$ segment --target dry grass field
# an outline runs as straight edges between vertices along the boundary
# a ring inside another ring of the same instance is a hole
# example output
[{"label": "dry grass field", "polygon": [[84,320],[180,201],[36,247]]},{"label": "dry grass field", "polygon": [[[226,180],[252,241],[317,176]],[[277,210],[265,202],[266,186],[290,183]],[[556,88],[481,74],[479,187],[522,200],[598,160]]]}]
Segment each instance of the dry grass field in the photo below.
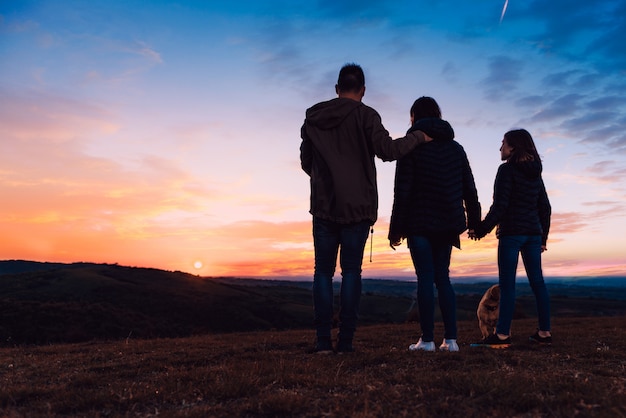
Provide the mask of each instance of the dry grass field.
[{"label": "dry grass field", "polygon": [[480,337],[476,321],[459,322],[460,352],[412,353],[406,347],[418,337],[416,324],[369,325],[358,330],[355,343],[356,353],[337,355],[311,354],[313,330],[293,330],[216,334],[183,338],[159,339],[129,339],[116,341],[8,347],[0,348],[0,416],[8,417],[410,417],[626,417],[626,317],[553,318],[554,345],[550,347],[536,347],[527,342],[527,336],[534,332],[535,319],[516,319],[513,324],[513,346],[505,351],[468,347]]}]

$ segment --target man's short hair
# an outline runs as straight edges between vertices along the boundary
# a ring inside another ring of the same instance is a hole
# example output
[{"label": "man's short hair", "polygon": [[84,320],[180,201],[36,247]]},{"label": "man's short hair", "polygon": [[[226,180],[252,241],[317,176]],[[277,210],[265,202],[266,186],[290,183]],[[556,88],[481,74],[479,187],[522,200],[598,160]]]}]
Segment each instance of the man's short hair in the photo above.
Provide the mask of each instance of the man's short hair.
[{"label": "man's short hair", "polygon": [[337,85],[338,90],[345,93],[350,92],[359,92],[365,85],[365,80],[364,73],[362,69],[358,64],[350,63],[345,65],[340,69]]}]

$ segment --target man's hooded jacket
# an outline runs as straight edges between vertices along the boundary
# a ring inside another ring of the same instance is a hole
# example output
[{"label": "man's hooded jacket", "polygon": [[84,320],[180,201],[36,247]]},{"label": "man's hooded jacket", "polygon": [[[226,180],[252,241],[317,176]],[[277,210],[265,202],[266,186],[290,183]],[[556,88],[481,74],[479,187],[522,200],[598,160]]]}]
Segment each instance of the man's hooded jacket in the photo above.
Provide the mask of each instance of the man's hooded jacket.
[{"label": "man's hooded jacket", "polygon": [[[382,124],[379,114],[372,108],[358,101],[347,98],[337,98],[314,105],[306,111],[306,118],[301,130],[302,143],[300,149],[301,167],[310,177],[311,194],[310,199],[310,212],[313,216],[339,223],[353,223],[367,220],[372,224],[377,220],[378,197],[375,160],[376,156],[385,161],[395,160],[407,154],[418,144],[425,141],[423,135],[419,130],[400,139],[393,140]],[[453,136],[452,128],[444,121],[436,126],[442,130],[447,130]]]}]

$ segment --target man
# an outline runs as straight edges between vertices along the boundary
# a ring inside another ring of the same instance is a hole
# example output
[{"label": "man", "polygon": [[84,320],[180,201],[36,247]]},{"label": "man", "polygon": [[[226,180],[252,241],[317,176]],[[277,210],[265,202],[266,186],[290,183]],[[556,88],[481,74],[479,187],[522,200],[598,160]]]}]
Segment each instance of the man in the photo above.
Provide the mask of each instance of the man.
[{"label": "man", "polygon": [[366,89],[363,70],[357,64],[346,64],[340,71],[335,89],[338,97],[315,105],[306,111],[306,118],[301,130],[302,141],[300,151],[302,169],[310,176],[311,193],[310,200],[310,212],[313,216],[313,234],[315,254],[315,265],[313,289],[314,317],[317,341],[314,351],[324,353],[332,352],[331,332],[333,316],[333,291],[332,282],[339,250],[342,279],[340,294],[339,336],[336,348],[338,352],[353,352],[352,341],[356,328],[361,290],[361,273],[363,254],[370,228],[377,220],[378,197],[374,156],[387,161],[396,160],[410,152],[415,146],[430,139],[422,131],[416,131],[399,140],[393,140],[382,124],[379,114],[372,108],[361,103]]}]

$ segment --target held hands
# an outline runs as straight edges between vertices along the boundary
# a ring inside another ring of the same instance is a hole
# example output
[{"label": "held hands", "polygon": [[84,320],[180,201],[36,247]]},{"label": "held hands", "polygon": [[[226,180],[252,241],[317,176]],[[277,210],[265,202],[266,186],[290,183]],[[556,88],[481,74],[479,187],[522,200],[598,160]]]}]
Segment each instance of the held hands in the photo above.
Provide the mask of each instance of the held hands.
[{"label": "held hands", "polygon": [[403,238],[401,237],[391,237],[389,238],[390,246],[395,252],[396,248],[394,247],[400,246],[402,242]]},{"label": "held hands", "polygon": [[473,240],[478,241],[476,240],[480,240],[481,237],[480,236],[479,238],[474,229],[469,229],[468,232],[468,237]]},{"label": "held hands", "polygon": [[487,235],[487,231],[485,230],[479,225],[479,226],[474,229],[469,229],[468,232],[468,237],[473,240],[477,241],[481,239]]}]

